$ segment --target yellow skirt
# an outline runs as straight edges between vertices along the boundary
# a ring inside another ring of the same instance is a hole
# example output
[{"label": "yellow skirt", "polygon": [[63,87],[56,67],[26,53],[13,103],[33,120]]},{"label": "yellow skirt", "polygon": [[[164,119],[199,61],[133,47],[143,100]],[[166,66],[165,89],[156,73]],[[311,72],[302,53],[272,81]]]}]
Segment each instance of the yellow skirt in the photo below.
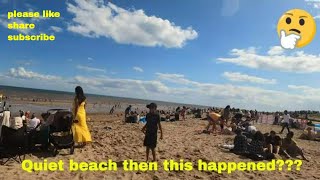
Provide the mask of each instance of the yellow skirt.
[{"label": "yellow skirt", "polygon": [[75,118],[78,122],[73,124],[72,128],[74,139],[75,142],[78,143],[91,142],[92,140],[91,135],[86,122],[86,113],[84,107],[85,102],[84,104],[84,102],[79,106],[77,114]]}]

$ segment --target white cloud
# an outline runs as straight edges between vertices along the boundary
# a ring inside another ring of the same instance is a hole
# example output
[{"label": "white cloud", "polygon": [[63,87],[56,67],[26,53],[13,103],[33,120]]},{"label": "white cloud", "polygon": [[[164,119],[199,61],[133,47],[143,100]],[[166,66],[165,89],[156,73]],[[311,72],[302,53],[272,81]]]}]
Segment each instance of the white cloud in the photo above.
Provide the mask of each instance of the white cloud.
[{"label": "white cloud", "polygon": [[106,6],[103,1],[97,0],[87,1],[79,0],[75,0],[75,4],[67,3],[67,10],[75,16],[72,20],[67,29],[72,32],[80,34],[87,37],[96,38],[102,37],[111,38],[118,43],[123,44],[130,44],[153,47],[156,46],[163,46],[169,48],[181,48],[188,40],[192,40],[198,37],[197,32],[190,27],[184,29],[165,19],[154,16],[148,16],[142,9],[138,10],[127,10],[119,7],[109,2]]},{"label": "white cloud", "polygon": [[282,110],[287,109],[291,110],[308,109],[316,109],[317,107],[316,103],[320,98],[312,96],[306,97],[305,94],[291,94],[286,91],[279,91],[271,90],[249,86],[238,86],[230,84],[201,83],[187,79],[184,75],[178,74],[167,74],[157,73],[158,77],[159,75],[163,81],[167,81],[178,84],[187,86],[180,88],[170,88],[170,93],[175,94],[175,98],[179,98],[179,101],[182,102],[190,101],[193,103],[197,103],[204,104],[210,106],[220,106],[222,107],[228,104],[237,107],[250,109],[271,110]]},{"label": "white cloud", "polygon": [[320,0],[305,0],[305,3],[306,1],[308,5],[312,6],[313,9],[310,13],[314,14],[314,19],[316,20],[320,19],[319,8],[320,10]]},{"label": "white cloud", "polygon": [[[6,15],[0,15],[0,25],[7,29],[8,28],[8,24],[15,22],[18,24],[26,24],[27,22],[23,20],[19,19],[10,19],[9,21]],[[27,29],[13,29],[11,30],[17,31],[24,34],[28,34],[33,31],[33,29],[29,29],[29,28]]]},{"label": "white cloud", "polygon": [[305,0],[305,2],[308,2],[306,3],[313,6],[313,8],[318,9],[320,9],[320,1],[318,0]]},{"label": "white cloud", "polygon": [[86,66],[81,65],[77,65],[77,67],[76,68],[80,70],[83,70],[89,72],[101,72],[105,73],[107,71],[105,69],[97,68]]},{"label": "white cloud", "polygon": [[[122,96],[124,96],[123,91],[129,92],[124,94],[128,95],[131,94],[132,96],[132,93],[145,96],[147,95],[151,97],[155,94],[168,93],[169,93],[169,88],[159,81],[146,81],[129,79],[125,79],[111,78],[104,76],[96,77],[92,77],[76,76],[74,79],[74,83],[92,87],[97,87],[101,89],[109,89],[119,93],[117,93],[117,95]],[[139,94],[140,91],[143,94]],[[134,97],[138,98],[137,96]]]},{"label": "white cloud", "polygon": [[274,56],[275,55],[280,55],[284,53],[284,49],[280,46],[273,46],[272,48],[271,46],[268,52],[267,51],[268,55]]},{"label": "white cloud", "polygon": [[134,68],[133,66],[133,70],[137,71],[138,72],[144,72],[144,70],[140,67],[135,66]]},{"label": "white cloud", "polygon": [[[256,69],[264,69],[280,71],[287,72],[309,73],[316,72],[320,72],[320,55],[305,54],[303,51],[299,51],[293,54],[289,55],[274,55],[266,54],[268,55],[259,54],[251,49],[232,49],[230,55],[234,57],[228,57],[218,58],[217,60],[221,62],[225,62]],[[274,47],[270,47],[269,53],[274,54]]]},{"label": "white cloud", "polygon": [[90,61],[91,61],[95,60],[91,57],[86,58]]},{"label": "white cloud", "polygon": [[245,82],[261,84],[276,84],[277,82],[277,80],[275,79],[267,79],[259,77],[249,75],[237,72],[224,72],[223,75],[225,77],[231,81],[240,82]]},{"label": "white cloud", "polygon": [[156,73],[158,79],[164,81],[178,84],[189,85],[197,85],[198,83],[188,80],[184,75],[180,74],[176,74],[162,73]]},{"label": "white cloud", "polygon": [[50,28],[49,29],[53,31],[58,33],[63,31],[62,28],[55,26],[50,26]]},{"label": "white cloud", "polygon": [[[40,88],[46,87],[56,90],[73,90],[74,86],[81,85],[89,93],[95,93],[116,96],[122,96],[143,99],[148,99],[175,102],[206,105],[211,106],[217,106],[222,107],[228,104],[235,107],[251,109],[275,111],[287,109],[290,110],[299,110],[304,109],[317,110],[320,99],[319,89],[313,88],[306,86],[296,86],[290,85],[287,90],[281,91],[270,90],[251,86],[241,86],[229,84],[205,83],[194,81],[187,78],[181,74],[156,73],[156,80],[142,80],[119,78],[113,78],[105,76],[89,76],[61,77],[43,74],[26,70],[21,67],[19,68],[12,68],[5,76],[1,76],[1,82],[6,85],[19,85],[27,87]],[[167,82],[175,83],[170,85]],[[175,84],[181,85],[178,88]]]},{"label": "white cloud", "polygon": [[306,94],[306,95],[314,97],[316,96],[320,98],[320,88],[314,88],[309,86],[301,85],[288,85],[288,88],[291,89],[300,91],[300,93]]},{"label": "white cloud", "polygon": [[32,71],[28,71],[23,67],[19,67],[17,68],[11,68],[8,73],[7,76],[16,78],[25,79],[30,79],[47,80],[57,80],[61,79],[61,77],[50,75],[45,75],[37,73]]}]

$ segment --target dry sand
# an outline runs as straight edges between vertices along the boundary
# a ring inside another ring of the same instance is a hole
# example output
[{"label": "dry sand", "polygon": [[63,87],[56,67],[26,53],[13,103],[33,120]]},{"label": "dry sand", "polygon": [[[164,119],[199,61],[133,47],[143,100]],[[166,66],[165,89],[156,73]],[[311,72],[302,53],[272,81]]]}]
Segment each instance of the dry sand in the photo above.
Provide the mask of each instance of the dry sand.
[{"label": "dry sand", "polygon": [[[69,172],[68,168],[63,172],[35,172],[29,173],[22,170],[21,165],[14,162],[9,163],[9,165],[0,167],[0,179],[102,179],[132,179],[136,180],[149,179],[275,179],[320,179],[320,155],[320,142],[309,141],[296,139],[299,145],[305,150],[307,158],[309,158],[310,162],[303,161],[300,171],[294,171],[252,172],[241,172],[237,171],[230,174],[219,174],[215,172],[201,172],[195,169],[188,172],[185,171],[167,172],[162,169],[161,161],[168,159],[178,160],[182,159],[196,163],[199,158],[205,161],[233,161],[237,162],[244,161],[249,161],[238,156],[224,151],[219,146],[235,136],[220,135],[216,136],[205,134],[196,133],[206,126],[206,121],[188,118],[187,121],[171,122],[163,122],[164,135],[164,139],[158,141],[157,153],[159,161],[159,171],[153,172],[124,172],[120,166],[117,172]],[[88,117],[88,122],[94,142],[82,149],[76,149],[75,154],[70,156],[67,150],[62,150],[59,155],[55,157],[51,157],[46,153],[36,153],[27,155],[25,159],[30,159],[36,162],[41,162],[45,157],[49,161],[57,161],[62,159],[68,167],[69,158],[79,162],[84,161],[88,162],[95,161],[106,161],[109,159],[120,163],[124,160],[128,159],[132,159],[136,161],[145,161],[145,149],[142,145],[144,136],[141,132],[142,124],[122,124],[122,118],[116,115],[90,114]],[[272,129],[279,133],[280,126],[264,125],[257,125],[258,129],[264,132],[268,132]],[[294,130],[297,138],[301,131]]]}]

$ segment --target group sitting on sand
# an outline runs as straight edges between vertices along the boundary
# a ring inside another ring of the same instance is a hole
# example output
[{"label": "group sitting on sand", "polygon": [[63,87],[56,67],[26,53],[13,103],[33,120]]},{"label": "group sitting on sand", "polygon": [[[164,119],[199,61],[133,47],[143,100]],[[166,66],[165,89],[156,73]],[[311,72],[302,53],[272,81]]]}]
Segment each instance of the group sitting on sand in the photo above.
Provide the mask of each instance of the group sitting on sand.
[{"label": "group sitting on sand", "polygon": [[[37,134],[48,138],[43,141],[44,144],[48,142],[49,134],[49,127],[53,122],[53,118],[50,119],[46,112],[42,114],[42,119],[39,119],[36,115],[36,113],[32,113],[29,111],[25,111],[19,110],[19,116],[17,117],[11,118],[11,113],[9,108],[5,108],[5,110],[0,118],[1,122],[0,133],[1,136],[2,125],[12,129],[18,130],[24,128],[26,132],[30,135]],[[77,147],[83,147],[87,143],[92,141],[90,132],[87,125],[86,120],[86,112],[85,108],[86,100],[83,90],[79,85],[75,89],[75,96],[72,109],[73,119],[72,127],[71,127],[73,134],[73,139]],[[28,147],[32,145],[30,141],[28,141]],[[41,133],[34,133],[39,132]]]},{"label": "group sitting on sand", "polygon": [[[290,131],[288,123],[290,118],[290,116],[287,111],[284,111],[282,130],[280,131],[280,135],[286,127],[288,132],[285,138],[282,139],[280,136],[276,135],[276,131],[271,131],[270,133],[262,134],[256,127],[252,125],[252,121],[256,121],[256,117],[249,117],[239,112],[239,110],[236,112],[233,118],[231,118],[230,107],[228,104],[219,114],[217,111],[213,112],[209,112],[207,117],[208,121],[208,125],[203,132],[216,134],[217,130],[217,125],[221,126],[220,127],[220,134],[232,134],[232,132],[236,134],[234,140],[233,145],[223,145],[224,148],[231,149],[231,153],[232,152],[236,154],[245,156],[251,159],[256,160],[275,159],[278,155],[282,155],[288,158],[295,157],[299,155],[305,160],[306,159],[302,150],[293,139],[294,133]],[[307,131],[302,134],[300,138],[311,140],[319,139],[319,135],[315,132],[310,129],[312,128],[307,128]],[[241,120],[243,116],[245,116],[245,120]],[[232,119],[230,123],[227,122]],[[212,128],[210,131],[210,126]]]},{"label": "group sitting on sand", "polygon": [[279,155],[283,155],[287,158],[295,157],[299,155],[305,160],[307,160],[302,150],[293,139],[294,133],[290,131],[284,139],[277,135],[275,131],[271,131],[270,134],[263,135],[260,131],[255,132],[252,138],[249,138],[239,129],[236,130],[236,135],[234,139],[234,144],[231,148],[231,152],[239,155],[243,155],[251,159],[256,160],[266,160],[275,159]]}]

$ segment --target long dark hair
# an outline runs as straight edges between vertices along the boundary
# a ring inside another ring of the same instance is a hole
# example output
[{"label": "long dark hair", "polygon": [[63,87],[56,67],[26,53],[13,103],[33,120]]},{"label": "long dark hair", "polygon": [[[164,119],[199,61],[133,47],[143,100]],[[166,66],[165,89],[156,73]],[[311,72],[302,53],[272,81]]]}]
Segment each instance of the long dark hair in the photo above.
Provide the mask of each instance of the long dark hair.
[{"label": "long dark hair", "polygon": [[86,98],[83,91],[82,87],[78,86],[75,88],[75,94],[76,94],[75,98],[77,105],[79,105],[86,100]]}]

